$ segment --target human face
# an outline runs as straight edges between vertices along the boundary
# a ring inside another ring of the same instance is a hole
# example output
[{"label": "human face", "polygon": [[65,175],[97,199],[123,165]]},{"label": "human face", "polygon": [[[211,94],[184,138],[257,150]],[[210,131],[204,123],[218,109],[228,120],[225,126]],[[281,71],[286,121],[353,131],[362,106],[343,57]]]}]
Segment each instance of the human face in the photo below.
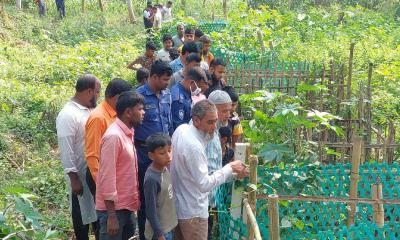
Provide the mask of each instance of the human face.
[{"label": "human face", "polygon": [[216,80],[218,81],[222,79],[225,73],[225,67],[221,65],[218,65],[214,67],[210,67],[210,70],[213,75],[214,75],[215,79]]},{"label": "human face", "polygon": [[209,87],[208,83],[206,82],[208,81],[201,81],[197,84],[198,86],[202,91],[200,92],[205,93]]},{"label": "human face", "polygon": [[137,105],[131,108],[128,108],[127,115],[128,113],[128,117],[132,126],[135,127],[139,126],[143,121],[145,112],[144,109],[144,105],[142,104],[137,104]]},{"label": "human face", "polygon": [[207,112],[203,118],[201,120],[199,117],[195,116],[193,118],[193,122],[196,127],[197,128],[201,131],[207,134],[213,135],[213,134],[217,127],[217,123],[218,119],[217,112]]},{"label": "human face", "polygon": [[193,34],[185,34],[185,42],[187,42],[194,41],[195,37],[195,35]]},{"label": "human face", "polygon": [[202,49],[203,53],[208,53],[211,46],[211,44],[209,43],[203,43],[203,48]]},{"label": "human face", "polygon": [[169,165],[171,163],[172,159],[172,147],[170,146],[163,146],[165,147],[160,147],[156,149],[152,152],[149,152],[149,157],[153,162],[156,165],[161,167],[165,167]]},{"label": "human face", "polygon": [[238,102],[232,102],[232,112],[236,112],[237,106],[238,106]]},{"label": "human face", "polygon": [[153,75],[152,78],[154,78],[156,90],[161,91],[161,90],[165,90],[168,86],[169,82],[171,78],[171,76],[169,76],[166,74],[165,74],[161,76],[155,75]]},{"label": "human face", "polygon": [[149,58],[153,58],[155,50],[147,49],[146,50],[145,55]]},{"label": "human face", "polygon": [[223,126],[227,126],[228,125],[228,121],[231,114],[232,107],[232,103],[227,103],[225,104],[216,104],[218,115],[218,120]]},{"label": "human face", "polygon": [[178,25],[177,28],[177,32],[179,36],[183,36],[184,34],[184,32],[185,30],[183,25]]},{"label": "human face", "polygon": [[163,42],[164,49],[168,50],[172,48],[173,44],[172,40],[167,40]]},{"label": "human face", "polygon": [[97,104],[98,103],[96,103],[99,97],[100,97],[101,85],[99,81],[96,81],[94,89],[88,89],[89,101],[89,108],[95,108]]}]

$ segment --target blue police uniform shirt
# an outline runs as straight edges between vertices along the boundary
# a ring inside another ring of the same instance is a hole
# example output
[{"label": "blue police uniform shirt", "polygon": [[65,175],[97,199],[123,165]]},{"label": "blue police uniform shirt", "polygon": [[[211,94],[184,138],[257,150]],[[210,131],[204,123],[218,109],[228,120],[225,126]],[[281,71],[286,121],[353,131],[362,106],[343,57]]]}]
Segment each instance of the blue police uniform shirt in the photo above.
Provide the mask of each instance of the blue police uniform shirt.
[{"label": "blue police uniform shirt", "polygon": [[178,83],[173,86],[171,90],[172,104],[171,110],[172,114],[173,129],[175,130],[178,126],[185,123],[189,123],[191,119],[191,106],[192,104],[191,93],[185,89],[181,83]]},{"label": "blue police uniform shirt", "polygon": [[179,56],[178,58],[170,62],[169,64],[173,71],[173,73],[177,72],[178,71],[184,67],[184,66]]},{"label": "blue police uniform shirt", "polygon": [[151,162],[147,155],[147,148],[142,144],[146,141],[147,137],[155,133],[165,133],[171,135],[173,134],[171,111],[171,105],[172,101],[170,92],[168,89],[162,90],[160,94],[160,98],[151,90],[150,86],[146,83],[146,84],[136,89],[136,92],[144,96],[144,107],[145,113],[143,121],[141,125],[135,128],[135,140],[137,149],[139,168],[146,168]]}]

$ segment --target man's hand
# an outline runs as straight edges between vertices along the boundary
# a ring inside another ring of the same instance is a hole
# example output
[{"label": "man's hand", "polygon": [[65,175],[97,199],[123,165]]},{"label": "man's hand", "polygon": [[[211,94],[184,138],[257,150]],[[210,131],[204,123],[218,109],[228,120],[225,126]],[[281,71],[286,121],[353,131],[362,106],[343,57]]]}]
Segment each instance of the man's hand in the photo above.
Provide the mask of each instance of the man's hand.
[{"label": "man's hand", "polygon": [[157,238],[159,239],[157,240],[165,240],[167,239],[163,236],[161,236]]},{"label": "man's hand", "polygon": [[240,179],[245,177],[249,175],[249,172],[245,165],[244,165],[242,161],[238,160],[236,160],[230,163],[229,163],[234,173],[238,175],[236,176]]},{"label": "man's hand", "polygon": [[82,195],[83,193],[83,186],[79,178],[77,173],[75,172],[71,172],[69,173],[68,174],[69,178],[70,178],[72,194],[73,193],[77,195]]},{"label": "man's hand", "polygon": [[108,215],[107,224],[107,233],[108,235],[113,236],[117,235],[119,231],[119,223],[116,214],[110,214]]}]

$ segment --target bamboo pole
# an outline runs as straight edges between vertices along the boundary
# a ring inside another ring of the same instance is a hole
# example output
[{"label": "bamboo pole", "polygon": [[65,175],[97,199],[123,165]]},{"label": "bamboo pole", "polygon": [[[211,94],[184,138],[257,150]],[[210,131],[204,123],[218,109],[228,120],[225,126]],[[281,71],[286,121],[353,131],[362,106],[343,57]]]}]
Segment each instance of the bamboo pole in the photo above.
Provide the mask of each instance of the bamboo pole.
[{"label": "bamboo pole", "polygon": [[[353,134],[353,145],[351,162],[351,166],[350,187],[350,198],[357,198],[358,192],[358,188],[359,168],[360,163],[361,151],[362,142],[360,138],[360,137],[355,134]],[[348,226],[354,224],[354,220],[356,212],[356,203],[351,203],[350,206],[349,214],[348,219]]]},{"label": "bamboo pole", "polygon": [[[355,43],[353,41],[350,46],[349,63],[349,69],[347,85],[347,101],[349,102],[351,101],[352,89],[352,80],[353,64],[353,60]],[[352,135],[351,123],[348,123],[347,136],[347,141],[349,142]],[[351,119],[351,108],[349,105],[347,108],[347,119]]]},{"label": "bamboo pole", "polygon": [[[258,157],[255,155],[251,155],[249,158],[250,169],[249,179],[251,184],[257,186],[257,175]],[[248,191],[249,193],[249,197],[248,195],[249,202],[252,212],[256,217],[256,198],[257,192],[255,188],[250,187]],[[251,225],[248,225],[248,239],[254,239],[254,234],[255,234]]]},{"label": "bamboo pole", "polygon": [[274,194],[272,194],[268,196],[268,207],[269,227],[269,239],[272,240],[280,240],[279,218],[279,208],[278,204],[279,196]]},{"label": "bamboo pole", "polygon": [[[384,225],[384,208],[382,203],[374,203],[373,206],[373,215],[374,221],[378,227],[382,228]],[[376,183],[378,184],[373,184],[371,185],[372,197],[373,200],[381,200],[383,195],[382,192],[382,184],[380,183]]]},{"label": "bamboo pole", "polygon": [[[367,91],[366,96],[367,100],[365,106],[366,104],[366,123],[365,128],[366,126],[366,132],[365,141],[367,144],[371,144],[371,136],[372,128],[371,123],[372,119],[371,100],[372,102],[371,90],[372,72],[373,68],[373,64],[369,62],[368,76]],[[367,161],[370,159],[371,155],[371,149],[366,149],[365,152],[365,160]]]},{"label": "bamboo pole", "polygon": [[252,238],[250,238],[250,233],[248,237],[249,240],[251,239],[252,240],[255,238],[257,240],[262,240],[261,234],[259,229],[258,224],[256,220],[255,214],[253,214],[252,210],[247,198],[244,198],[243,201],[244,206],[246,210],[248,222],[248,225],[254,234],[254,237]]},{"label": "bamboo pole", "polygon": [[266,49],[263,38],[263,34],[261,30],[258,30],[257,32],[257,36],[259,43],[261,47],[262,52],[265,52],[266,50]]}]

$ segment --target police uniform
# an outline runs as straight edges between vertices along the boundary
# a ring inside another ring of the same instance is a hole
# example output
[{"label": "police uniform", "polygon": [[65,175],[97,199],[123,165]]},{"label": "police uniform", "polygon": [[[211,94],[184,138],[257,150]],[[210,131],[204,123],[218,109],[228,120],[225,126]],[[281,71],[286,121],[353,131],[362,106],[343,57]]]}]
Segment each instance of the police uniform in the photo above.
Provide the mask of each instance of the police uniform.
[{"label": "police uniform", "polygon": [[172,119],[173,127],[174,131],[179,125],[186,123],[190,123],[189,122],[191,119],[191,106],[192,104],[191,93],[185,89],[181,83],[178,83],[173,86],[171,90],[172,104],[171,110],[172,114]]},{"label": "police uniform", "polygon": [[173,131],[171,113],[171,105],[172,101],[170,92],[168,89],[161,91],[159,99],[157,96],[151,89],[148,83],[136,89],[136,92],[144,96],[144,107],[145,113],[143,121],[140,126],[135,128],[135,146],[137,151],[138,163],[138,176],[140,195],[141,207],[138,216],[139,233],[140,239],[144,239],[144,232],[146,219],[145,210],[145,202],[144,198],[143,185],[145,173],[151,161],[148,157],[148,152],[145,143],[147,137],[155,133],[163,133],[171,135]]}]

